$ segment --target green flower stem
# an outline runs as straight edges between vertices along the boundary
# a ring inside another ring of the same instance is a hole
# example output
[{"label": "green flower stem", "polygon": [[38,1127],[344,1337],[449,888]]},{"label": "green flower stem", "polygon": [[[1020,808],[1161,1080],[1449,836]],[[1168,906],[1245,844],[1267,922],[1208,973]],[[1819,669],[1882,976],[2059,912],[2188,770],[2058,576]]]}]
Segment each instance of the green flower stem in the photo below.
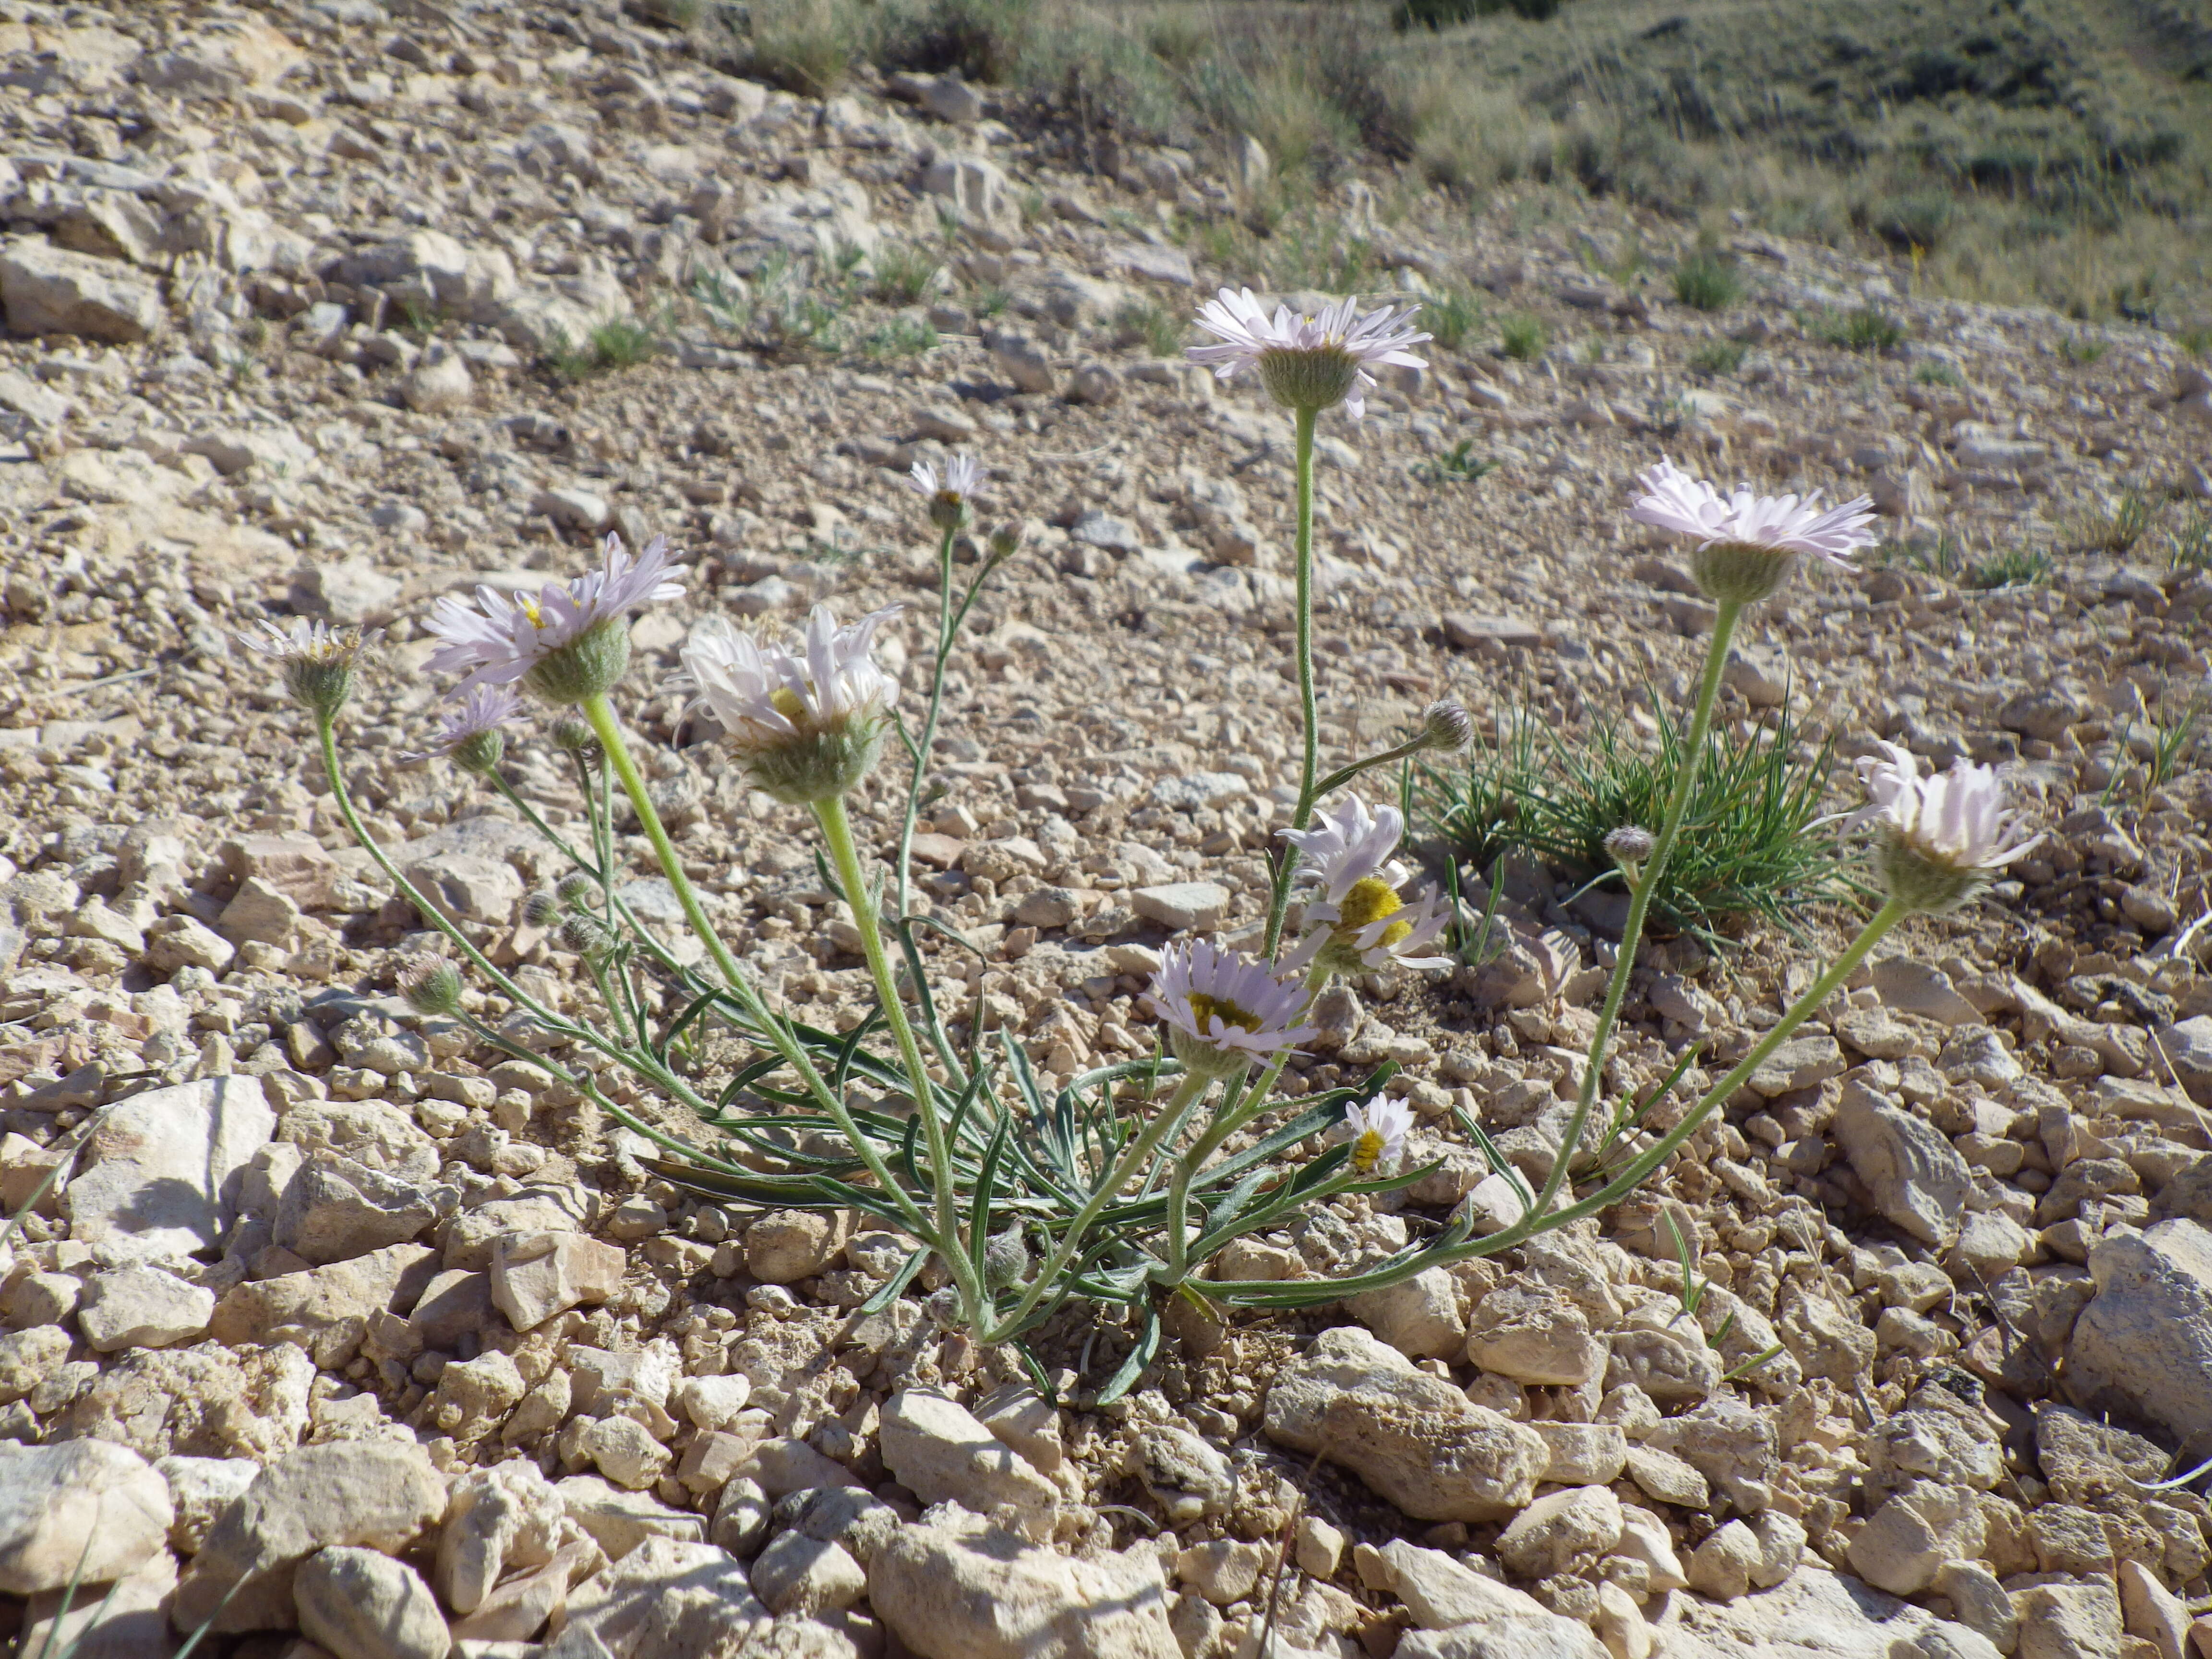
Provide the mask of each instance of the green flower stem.
[{"label": "green flower stem", "polygon": [[880,1186],[906,1217],[909,1230],[962,1273],[957,1237],[941,1238],[918,1203],[894,1177],[872,1142],[861,1133],[839,1092],[830,1087],[783,1021],[775,1017],[710,923],[649,797],[607,696],[600,693],[579,706],[599,740],[690,924],[732,991],[769,1043],[795,1072],[806,1090],[831,1116]]},{"label": "green flower stem", "polygon": [[958,532],[957,525],[945,529],[939,547],[939,597],[937,642],[926,715],[921,737],[914,746],[913,763],[895,870],[896,892],[895,915],[902,918],[908,914],[912,844],[928,761],[941,713],[945,677],[958,621],[953,605],[954,545]]},{"label": "green flower stem", "polygon": [[1172,1133],[1213,1079],[1200,1074],[1186,1073],[1152,1121],[1129,1145],[1066,1229],[1053,1255],[1033,1279],[1013,1309],[988,1330],[978,1330],[975,1340],[988,1346],[1014,1335],[1079,1249],[1091,1224],[1138,1170],[1143,1168]]},{"label": "green flower stem", "polygon": [[[1288,1062],[1289,1050],[1279,1054],[1250,1089],[1239,1095],[1243,1076],[1238,1075],[1224,1087],[1223,1108],[1199,1139],[1178,1161],[1170,1186],[1168,1208],[1170,1261],[1168,1283],[1178,1284],[1189,1275],[1189,1260],[1186,1232],[1188,1188],[1192,1177],[1222,1145],[1262,1111]],[[1308,1009],[1333,976],[1331,970],[1318,963],[1309,969],[1306,981]]]},{"label": "green flower stem", "polygon": [[1350,782],[1364,772],[1384,764],[1413,757],[1428,750],[1431,745],[1424,733],[1402,744],[1345,765],[1322,780],[1314,788],[1313,799],[1316,802]]},{"label": "green flower stem", "polygon": [[[1295,546],[1295,652],[1302,710],[1303,748],[1300,792],[1292,827],[1303,830],[1308,825],[1316,793],[1319,733],[1312,646],[1312,558],[1314,480],[1313,454],[1318,410],[1301,407],[1295,411],[1295,456],[1297,486],[1297,520]],[[1261,956],[1272,961],[1279,945],[1297,856],[1296,848],[1285,844],[1278,860]]]},{"label": "green flower stem", "polygon": [[[319,743],[333,799],[349,832],[411,905],[453,945],[488,981],[545,1028],[585,1043],[594,1051],[642,1073],[698,1111],[706,1107],[684,1083],[647,1056],[612,1042],[593,1028],[560,1015],[528,994],[494,964],[400,872],[378,842],[369,835],[353,805],[338,763],[332,717],[316,714]],[[539,1055],[498,1039],[498,1046],[588,1091],[618,1121],[658,1143],[711,1164],[720,1163],[641,1121],[597,1093],[596,1085]]]},{"label": "green flower stem", "polygon": [[1552,1169],[1531,1212],[1540,1215],[1547,1210],[1568,1177],[1601,1085],[1605,1060],[1634,969],[1636,957],[1653,895],[1678,841],[1699,770],[1728,653],[1743,605],[1741,600],[1719,600],[1712,641],[1698,690],[1680,770],[1666,806],[1664,819],[1654,848],[1632,891],[1629,913],[1572,1114]]},{"label": "green flower stem", "polygon": [[1838,957],[1729,1073],[1711,1087],[1674,1127],[1629,1163],[1600,1190],[1556,1212],[1545,1213],[1541,1197],[1519,1224],[1479,1243],[1488,1248],[1479,1252],[1462,1247],[1450,1260],[1510,1247],[1530,1237],[1597,1213],[1630,1195],[1703,1125],[1712,1112],[1735,1095],[1766,1060],[1844,984],[1875,945],[1911,911],[1909,907],[1893,898],[1879,910]]},{"label": "green flower stem", "polygon": [[[834,796],[812,805],[852,914],[880,1006],[897,1045],[928,1150],[939,1237],[950,1247],[960,1238],[959,1208],[945,1126],[937,1107],[932,1079],[903,1005],[860,861],[843,797]],[[985,1313],[965,1251],[947,1251],[948,1267],[954,1266],[971,1328]]]}]

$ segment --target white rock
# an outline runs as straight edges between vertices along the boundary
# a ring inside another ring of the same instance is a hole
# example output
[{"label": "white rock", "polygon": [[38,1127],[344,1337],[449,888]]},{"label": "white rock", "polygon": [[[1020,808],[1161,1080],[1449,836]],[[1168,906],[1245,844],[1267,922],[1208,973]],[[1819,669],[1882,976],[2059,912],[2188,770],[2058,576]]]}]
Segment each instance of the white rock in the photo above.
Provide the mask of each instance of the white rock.
[{"label": "white rock", "polygon": [[1345,1304],[1351,1312],[1378,1336],[1410,1358],[1456,1358],[1466,1346],[1466,1319],[1461,1287],[1447,1268],[1430,1268],[1398,1285],[1352,1297]]},{"label": "white rock", "polygon": [[1995,1650],[1963,1626],[1937,1620],[1923,1609],[1818,1567],[1806,1567],[1777,1588],[1725,1603],[1679,1597],[1665,1632],[1664,1654],[1752,1656],[1763,1659],[1991,1659]]},{"label": "white rock", "polygon": [[1176,932],[1188,929],[1209,930],[1218,927],[1225,919],[1231,896],[1226,889],[1210,881],[1173,883],[1136,889],[1130,893],[1130,904],[1138,915]]},{"label": "white rock", "polygon": [[744,1565],[713,1545],[655,1535],[646,1538],[609,1568],[574,1590],[568,1601],[568,1625],[561,1641],[548,1647],[544,1659],[586,1659],[609,1653],[624,1659],[689,1659],[690,1656],[746,1655],[762,1650],[753,1644],[768,1621],[767,1613],[750,1588]]},{"label": "white rock", "polygon": [[63,1588],[82,1572],[82,1583],[98,1583],[128,1575],[164,1549],[173,1512],[166,1480],[137,1452],[100,1440],[78,1439],[33,1448],[0,1441],[0,1593],[20,1596]]},{"label": "white rock", "polygon": [[374,1550],[334,1546],[320,1551],[301,1565],[295,1577],[294,1591],[301,1630],[337,1659],[445,1659],[452,1643],[446,1624],[429,1588],[410,1567]]},{"label": "white rock", "polygon": [[1060,1498],[1057,1487],[957,1402],[939,1395],[908,1389],[893,1395],[881,1413],[880,1446],[884,1465],[925,1504],[957,1503],[981,1516],[1006,1504],[1042,1515],[1054,1511]]},{"label": "white rock", "polygon": [[620,1288],[627,1258],[618,1247],[568,1231],[542,1231],[501,1238],[495,1243],[490,1268],[492,1299],[518,1331],[530,1331],[555,1315],[583,1304],[604,1302]]},{"label": "white rock", "polygon": [[871,1604],[910,1650],[924,1659],[1182,1659],[1167,1615],[1170,1601],[1157,1551],[1141,1547],[1081,1560],[1030,1545],[952,1506],[933,1509],[921,1523],[903,1527],[874,1553],[867,1577]]},{"label": "white rock", "polygon": [[170,1259],[218,1246],[234,1219],[243,1166],[270,1140],[276,1121],[258,1077],[229,1075],[147,1091],[112,1109],[88,1146],[85,1167],[70,1183],[64,1200],[70,1218],[72,1241],[91,1247],[97,1260],[117,1263]]},{"label": "white rock", "polygon": [[460,1613],[474,1613],[507,1573],[519,1568],[538,1567],[551,1559],[566,1516],[560,1497],[533,1461],[517,1459],[468,1472],[453,1484],[441,1532],[434,1574],[436,1586],[447,1604]]},{"label": "white rock", "polygon": [[1973,1189],[1972,1172],[1951,1141],[1932,1126],[1855,1079],[1846,1081],[1832,1130],[1881,1214],[1911,1235],[1939,1248],[1948,1248],[1956,1238],[1968,1195]]},{"label": "white rock", "polygon": [[161,1347],[199,1335],[207,1329],[216,1302],[213,1292],[154,1267],[140,1265],[95,1273],[88,1280],[78,1313],[79,1327],[89,1346],[108,1353],[126,1347]]},{"label": "white rock", "polygon": [[2212,1231],[2193,1220],[2178,1218],[2160,1222],[2142,1233],[2116,1228],[2091,1248],[2087,1264],[2098,1291],[2075,1321],[2067,1350],[2066,1389],[2076,1403],[2093,1410],[2107,1409],[2161,1426],[2198,1455],[2210,1449],[2201,1443],[2212,1420]]},{"label": "white rock", "polygon": [[124,264],[55,247],[39,236],[11,240],[0,252],[0,299],[10,331],[26,335],[73,334],[103,341],[128,343],[144,340],[165,329],[167,314],[156,283]]}]

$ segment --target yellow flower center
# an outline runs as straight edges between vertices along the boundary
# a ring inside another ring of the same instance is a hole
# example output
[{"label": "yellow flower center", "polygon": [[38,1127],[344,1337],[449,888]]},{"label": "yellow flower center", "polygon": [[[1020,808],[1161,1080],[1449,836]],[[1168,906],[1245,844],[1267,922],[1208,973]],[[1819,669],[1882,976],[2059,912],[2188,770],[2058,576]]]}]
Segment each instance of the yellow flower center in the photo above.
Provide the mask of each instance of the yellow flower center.
[{"label": "yellow flower center", "polygon": [[1218,1016],[1224,1024],[1239,1028],[1249,1032],[1256,1032],[1261,1024],[1261,1018],[1231,1001],[1216,999],[1204,993],[1192,992],[1188,998],[1197,1029],[1202,1033],[1212,1030],[1212,1018]]},{"label": "yellow flower center", "polygon": [[518,607],[535,628],[543,629],[546,625],[536,599],[521,595],[517,601]]},{"label": "yellow flower center", "polygon": [[1355,1170],[1364,1174],[1371,1171],[1378,1162],[1386,1145],[1386,1138],[1380,1130],[1370,1127],[1358,1135],[1352,1145],[1349,1161]]},{"label": "yellow flower center", "polygon": [[[1395,890],[1380,878],[1370,876],[1355,882],[1340,907],[1339,933],[1353,934],[1404,909],[1404,902]],[[1393,946],[1410,934],[1413,927],[1409,921],[1391,922],[1383,931],[1380,942],[1384,946]]]},{"label": "yellow flower center", "polygon": [[797,692],[789,687],[778,687],[770,696],[769,701],[776,710],[795,724],[804,717],[806,712],[805,703]]}]

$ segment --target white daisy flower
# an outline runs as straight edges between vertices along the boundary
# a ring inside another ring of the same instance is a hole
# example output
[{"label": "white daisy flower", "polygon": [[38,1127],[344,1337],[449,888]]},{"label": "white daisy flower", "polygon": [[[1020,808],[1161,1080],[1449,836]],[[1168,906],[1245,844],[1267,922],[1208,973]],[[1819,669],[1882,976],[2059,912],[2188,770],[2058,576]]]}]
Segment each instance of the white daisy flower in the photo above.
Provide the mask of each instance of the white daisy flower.
[{"label": "white daisy flower", "polygon": [[276,663],[289,695],[299,704],[324,715],[334,714],[349,696],[355,665],[383,637],[383,630],[348,627],[334,628],[324,622],[294,617],[288,627],[266,618],[235,635],[242,645]]},{"label": "white daisy flower", "polygon": [[1402,1102],[1379,1094],[1362,1104],[1354,1104],[1348,1109],[1342,1127],[1351,1147],[1350,1167],[1360,1175],[1387,1175],[1394,1171],[1403,1158],[1413,1120],[1412,1110]]},{"label": "white daisy flower", "polygon": [[1887,893],[1917,911],[1941,912],[1956,908],[1979,892],[2001,871],[2040,843],[2042,835],[2016,839],[2016,814],[2009,809],[2004,787],[1993,769],[1960,759],[1942,774],[1920,777],[1917,757],[1898,744],[1883,743],[1881,755],[1863,757],[1856,763],[1869,795],[1869,805],[1841,820],[1845,830],[1873,823],[1881,836],[1876,864]]},{"label": "white daisy flower", "polygon": [[1198,940],[1169,945],[1144,1002],[1169,1025],[1170,1048],[1190,1072],[1210,1076],[1225,1076],[1252,1061],[1268,1060],[1316,1035],[1316,1028],[1299,1024],[1310,998],[1297,981],[1277,977],[1259,960]]},{"label": "white daisy flower", "polygon": [[1637,477],[1643,493],[1632,506],[1632,516],[1640,522],[1697,540],[1692,572],[1710,597],[1749,601],[1765,598],[1780,586],[1802,556],[1815,557],[1838,569],[1856,570],[1850,555],[1875,543],[1872,497],[1863,495],[1833,508],[1821,509],[1814,495],[1757,496],[1745,485],[1725,495],[1709,482],[1693,477],[1665,459]]},{"label": "white daisy flower", "polygon": [[881,747],[898,685],[870,657],[875,631],[902,608],[886,607],[842,628],[826,604],[811,611],[805,634],[787,645],[763,644],[715,617],[696,627],[682,654],[686,679],[697,694],[694,706],[710,709],[735,745],[757,785],[779,799],[796,803],[819,801],[848,791],[871,769]]},{"label": "white daisy flower", "polygon": [[1252,290],[1222,288],[1198,314],[1197,325],[1221,343],[1187,348],[1188,359],[1213,368],[1218,378],[1226,380],[1245,368],[1255,369],[1276,402],[1291,409],[1320,410],[1341,403],[1355,420],[1364,413],[1364,391],[1377,384],[1370,370],[1381,365],[1425,368],[1427,361],[1407,349],[1432,337],[1407,325],[1419,307],[1395,310],[1387,305],[1360,316],[1356,298],[1347,297],[1323,308],[1318,316],[1295,315],[1279,305],[1271,318]]},{"label": "white daisy flower", "polygon": [[1441,935],[1449,918],[1433,890],[1426,890],[1410,909],[1398,890],[1410,872],[1392,858],[1403,835],[1404,817],[1388,804],[1372,811],[1356,796],[1348,796],[1334,814],[1323,813],[1314,829],[1281,832],[1303,855],[1297,879],[1319,890],[1307,903],[1304,918],[1311,932],[1284,960],[1286,967],[1304,968],[1318,961],[1338,973],[1381,969],[1394,962],[1416,969],[1450,966],[1449,957],[1413,954]]},{"label": "white daisy flower", "polygon": [[453,696],[482,686],[520,683],[550,702],[571,705],[608,690],[627,665],[629,644],[624,615],[641,605],[678,599],[684,590],[669,559],[667,538],[656,535],[635,559],[625,551],[618,534],[605,537],[602,567],[562,586],[546,585],[537,596],[511,595],[489,586],[479,586],[473,604],[456,595],[445,596],[434,606],[428,629],[445,643],[426,661],[431,672],[471,671]]},{"label": "white daisy flower", "polygon": [[444,756],[471,772],[483,774],[497,765],[504,751],[504,733],[499,729],[520,712],[521,700],[511,688],[501,685],[477,685],[463,695],[459,708],[441,715],[439,734],[428,750],[402,755],[402,760],[411,762]]},{"label": "white daisy flower", "polygon": [[909,487],[921,495],[930,498],[943,493],[969,501],[984,493],[987,473],[974,457],[963,452],[956,453],[949,459],[941,483],[935,467],[927,460],[915,461],[910,471]]}]

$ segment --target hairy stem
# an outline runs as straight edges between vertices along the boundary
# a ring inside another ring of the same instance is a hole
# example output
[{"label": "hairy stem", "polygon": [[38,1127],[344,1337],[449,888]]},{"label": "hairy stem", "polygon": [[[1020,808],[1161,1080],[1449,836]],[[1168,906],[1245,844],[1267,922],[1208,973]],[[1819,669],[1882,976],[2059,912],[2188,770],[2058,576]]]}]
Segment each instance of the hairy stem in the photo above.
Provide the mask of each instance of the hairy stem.
[{"label": "hairy stem", "polygon": [[[1301,408],[1295,412],[1295,455],[1297,485],[1297,522],[1295,543],[1295,652],[1300,696],[1303,738],[1300,791],[1292,827],[1302,830],[1308,826],[1316,797],[1319,739],[1312,644],[1312,550],[1314,481],[1313,451],[1318,410]],[[1286,844],[1279,849],[1267,922],[1261,955],[1272,961],[1279,946],[1296,860],[1296,849]]]},{"label": "hairy stem", "polygon": [[[928,1151],[939,1235],[947,1246],[956,1246],[959,1237],[959,1210],[946,1133],[921,1051],[902,1006],[893,967],[884,945],[875,905],[871,897],[843,798],[833,797],[812,805],[861,939],[865,957],[885,1018],[898,1047]],[[957,1279],[971,1327],[983,1317],[979,1286],[972,1282],[972,1267],[964,1250],[949,1249],[946,1264]]]},{"label": "hairy stem", "polygon": [[653,804],[608,698],[603,694],[586,700],[580,708],[599,740],[690,924],[735,996],[781,1057],[793,1068],[806,1090],[832,1117],[881,1187],[907,1218],[910,1231],[951,1261],[957,1256],[957,1239],[940,1238],[921,1206],[894,1178],[880,1153],[852,1118],[840,1092],[830,1087],[785,1024],[774,1015],[711,924]]},{"label": "hairy stem", "polygon": [[938,634],[928,701],[921,735],[915,744],[895,870],[896,892],[895,915],[902,918],[908,914],[910,860],[921,796],[941,712],[945,678],[957,625],[953,605],[953,549],[957,532],[957,525],[943,531],[939,550],[939,590]]},{"label": "hairy stem", "polygon": [[1741,609],[1741,601],[1719,602],[1715,628],[1679,770],[1654,848],[1632,891],[1629,913],[1588,1056],[1574,1111],[1534,1210],[1540,1215],[1547,1209],[1567,1179],[1602,1083],[1605,1060],[1633,971],[1638,950],[1653,896],[1677,842],[1698,777],[1726,659]]}]

